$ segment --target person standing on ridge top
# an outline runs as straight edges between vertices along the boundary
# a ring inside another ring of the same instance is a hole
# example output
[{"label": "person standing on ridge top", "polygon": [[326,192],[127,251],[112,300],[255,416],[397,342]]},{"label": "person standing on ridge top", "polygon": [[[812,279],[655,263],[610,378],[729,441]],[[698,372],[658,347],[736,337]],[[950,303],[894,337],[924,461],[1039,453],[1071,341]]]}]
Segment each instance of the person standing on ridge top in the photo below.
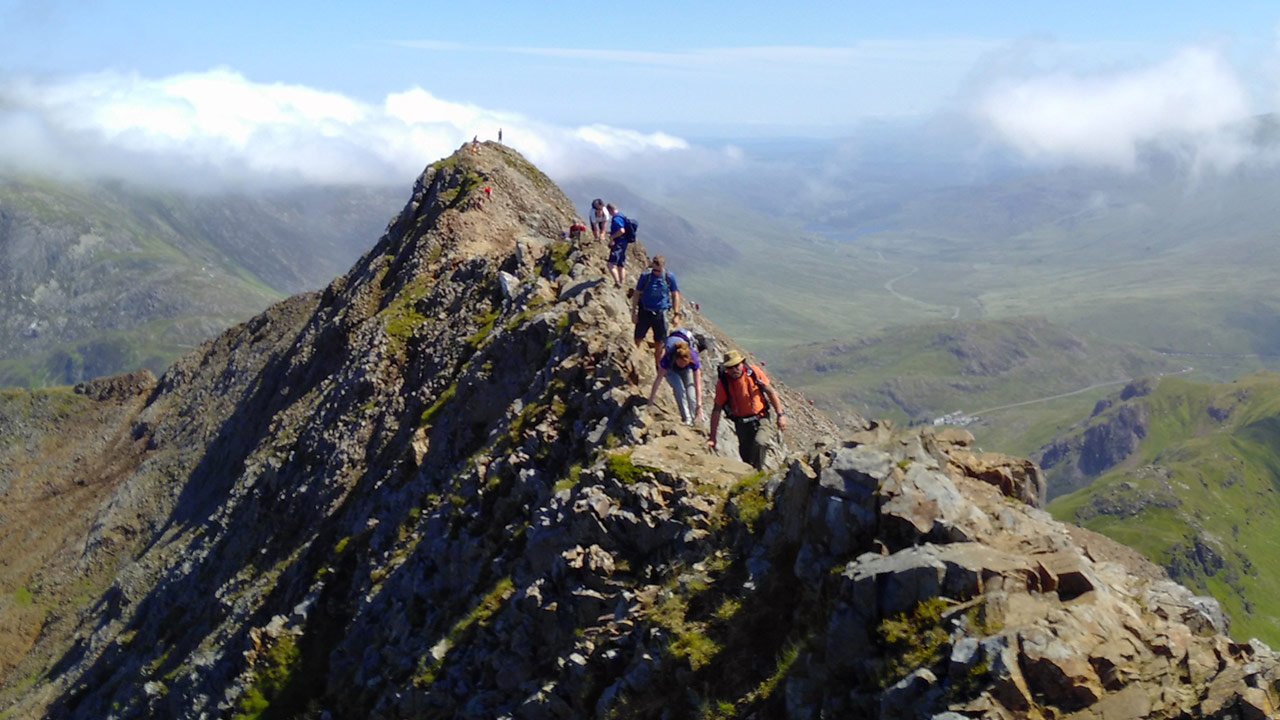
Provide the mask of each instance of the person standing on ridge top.
[{"label": "person standing on ridge top", "polygon": [[653,404],[660,383],[665,378],[671,385],[683,424],[700,424],[703,420],[702,397],[702,373],[700,356],[696,349],[693,333],[680,327],[683,316],[677,313],[672,315],[672,324],[677,326],[666,339],[657,374],[648,397],[649,404]]},{"label": "person standing on ridge top", "polygon": [[615,287],[624,287],[626,280],[625,262],[628,245],[636,240],[634,235],[627,230],[627,218],[619,212],[614,204],[610,203],[605,206],[611,217],[610,226],[610,252],[608,260],[608,269],[615,282]]},{"label": "person standing on ridge top", "polygon": [[771,433],[767,423],[770,407],[776,412],[778,431],[786,431],[787,417],[778,394],[772,387],[769,378],[761,368],[748,364],[740,351],[732,350],[727,353],[719,371],[710,423],[709,447],[714,451],[717,446],[717,432],[722,411],[727,409],[728,417],[734,424],[739,446],[739,457],[758,470],[763,470]]},{"label": "person standing on ridge top", "polygon": [[666,314],[669,309],[679,317],[681,305],[681,296],[675,276],[665,270],[665,257],[659,255],[653,258],[651,268],[640,276],[631,298],[632,318],[635,325],[634,341],[638,347],[652,329],[654,339],[655,363],[660,366],[668,333]]}]

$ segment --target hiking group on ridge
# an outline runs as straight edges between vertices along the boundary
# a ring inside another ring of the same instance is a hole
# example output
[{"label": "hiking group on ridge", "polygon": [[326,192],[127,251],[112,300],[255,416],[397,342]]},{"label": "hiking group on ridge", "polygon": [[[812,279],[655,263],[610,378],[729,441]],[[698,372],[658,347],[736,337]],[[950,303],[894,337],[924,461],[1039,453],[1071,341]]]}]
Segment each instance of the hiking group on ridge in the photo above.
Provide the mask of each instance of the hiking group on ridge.
[{"label": "hiking group on ridge", "polygon": [[[663,380],[670,384],[682,423],[699,426],[704,420],[702,359],[699,353],[706,349],[702,339],[684,325],[683,300],[676,277],[667,269],[665,257],[658,254],[651,259],[649,268],[638,277],[635,286],[628,291],[635,342],[638,346],[651,336],[657,374],[647,397],[651,405]],[[747,362],[740,351],[729,350],[717,372],[707,446],[715,452],[721,415],[727,416],[734,426],[740,458],[758,470],[763,469],[773,430],[766,421],[774,414],[778,432],[786,431],[787,419],[780,397],[763,369]],[[609,240],[607,270],[617,289],[626,286],[625,262],[629,245],[636,241],[637,223],[619,212],[616,205],[597,198],[592,202],[586,225],[595,241]],[[574,240],[581,236],[581,223],[576,219],[570,231]],[[672,316],[668,327],[668,311]]]}]

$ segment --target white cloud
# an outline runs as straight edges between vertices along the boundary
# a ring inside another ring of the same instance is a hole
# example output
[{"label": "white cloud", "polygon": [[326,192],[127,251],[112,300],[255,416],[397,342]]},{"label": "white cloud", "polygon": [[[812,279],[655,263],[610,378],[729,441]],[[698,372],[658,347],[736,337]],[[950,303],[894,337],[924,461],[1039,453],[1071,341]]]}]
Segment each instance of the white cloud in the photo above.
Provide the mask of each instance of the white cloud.
[{"label": "white cloud", "polygon": [[153,184],[182,183],[185,188],[204,189],[234,185],[356,183],[402,183],[410,181],[426,164],[450,153],[475,135],[491,140],[502,127],[509,143],[549,172],[568,175],[648,154],[690,153],[687,142],[664,133],[647,134],[610,126],[558,127],[514,114],[441,99],[418,87],[388,96],[379,107],[338,94],[295,85],[255,83],[228,69],[153,79],[118,73],[102,73],[43,82],[29,79],[0,80],[0,165],[68,177],[112,177]]},{"label": "white cloud", "polygon": [[1088,74],[1060,72],[996,83],[979,98],[977,112],[1004,140],[1026,156],[1039,160],[1078,162],[1128,169],[1135,167],[1143,147],[1156,146],[1188,152],[1196,165],[1232,166],[1242,160],[1245,150],[1234,138],[1235,130],[1253,114],[1246,85],[1221,55],[1205,48],[1184,49],[1162,62],[1140,68]]}]

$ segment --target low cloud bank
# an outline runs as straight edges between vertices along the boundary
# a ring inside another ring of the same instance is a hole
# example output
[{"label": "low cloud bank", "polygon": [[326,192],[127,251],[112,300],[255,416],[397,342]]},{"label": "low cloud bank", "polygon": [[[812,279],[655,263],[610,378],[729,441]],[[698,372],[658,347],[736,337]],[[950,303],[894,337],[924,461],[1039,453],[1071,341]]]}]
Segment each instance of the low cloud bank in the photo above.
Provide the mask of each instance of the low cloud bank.
[{"label": "low cloud bank", "polygon": [[643,157],[646,164],[672,158],[683,164],[708,165],[729,159],[729,155],[692,147],[682,139],[663,133],[646,133],[600,125],[571,128],[542,123],[523,116],[440,99],[419,87],[388,96],[379,107],[338,94],[295,85],[255,83],[229,69],[151,79],[114,72],[47,81],[24,79],[0,80],[0,166],[64,178],[109,178],[195,190],[318,184],[397,184],[411,181],[427,163],[449,154],[473,137],[492,141],[502,127],[505,141],[550,173],[563,178],[584,171],[601,172]]},{"label": "low cloud bank", "polygon": [[[746,169],[751,162],[740,149],[698,146],[673,135],[595,124],[572,127],[547,123],[519,114],[445,100],[422,88],[412,88],[372,103],[309,87],[252,81],[228,68],[156,78],[113,72],[54,79],[0,78],[0,167],[64,178],[111,178],[149,185],[200,191],[351,183],[404,185],[428,163],[449,154],[474,136],[491,141],[502,127],[505,141],[559,180],[584,175],[659,182]],[[1248,84],[1219,51],[1192,47],[1145,66],[1096,71],[1064,70],[1042,71],[1018,56],[964,91],[962,103],[990,136],[1032,162],[1084,164],[1127,170],[1140,166],[1148,151],[1172,152],[1194,170],[1224,170],[1248,163],[1280,161],[1280,151],[1258,145],[1254,137],[1256,112]],[[952,160],[964,162],[967,149],[950,146],[933,151],[956,154]],[[836,152],[829,161],[857,162]],[[850,127],[851,140],[864,134]]]},{"label": "low cloud bank", "polygon": [[1205,48],[1183,49],[1166,60],[1143,67],[1092,73],[1056,72],[995,82],[979,95],[974,113],[1003,140],[1031,160],[1054,163],[1065,162],[1112,167],[1123,170],[1134,169],[1147,149],[1176,153],[1197,169],[1228,169],[1256,159],[1276,159],[1249,143],[1250,120],[1254,114],[1246,84],[1221,54]]}]

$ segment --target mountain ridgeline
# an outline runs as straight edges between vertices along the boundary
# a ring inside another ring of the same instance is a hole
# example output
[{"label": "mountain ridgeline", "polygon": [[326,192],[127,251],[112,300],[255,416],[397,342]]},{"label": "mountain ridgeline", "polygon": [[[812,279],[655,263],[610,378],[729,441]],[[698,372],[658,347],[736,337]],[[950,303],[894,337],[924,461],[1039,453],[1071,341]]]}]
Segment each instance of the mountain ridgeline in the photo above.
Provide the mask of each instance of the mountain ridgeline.
[{"label": "mountain ridgeline", "polygon": [[[1161,569],[1102,536],[1056,522],[1043,512],[1044,478],[1030,461],[976,451],[966,432],[901,432],[856,418],[840,431],[801,396],[779,384],[791,421],[784,447],[760,473],[736,460],[728,427],[714,455],[699,432],[681,424],[667,392],[652,406],[643,400],[654,373],[651,351],[631,343],[627,298],[604,276],[605,247],[560,240],[575,211],[559,189],[513,150],[488,142],[430,165],[377,245],[322,292],[293,296],[179,359],[158,379],[146,372],[82,383],[73,390],[6,391],[0,403],[0,711],[7,717],[96,718],[818,718],[1119,718],[1266,717],[1279,707],[1280,660],[1263,643],[1232,641],[1218,604],[1170,581]],[[696,312],[689,323],[709,340],[706,374],[734,343]]]},{"label": "mountain ridgeline", "polygon": [[157,373],[193,347],[290,294],[322,287],[367,249],[369,237],[385,226],[403,195],[385,188],[334,187],[262,193],[258,196],[153,191],[117,183],[62,183],[0,175],[0,385],[33,387],[74,383],[145,366]]}]

